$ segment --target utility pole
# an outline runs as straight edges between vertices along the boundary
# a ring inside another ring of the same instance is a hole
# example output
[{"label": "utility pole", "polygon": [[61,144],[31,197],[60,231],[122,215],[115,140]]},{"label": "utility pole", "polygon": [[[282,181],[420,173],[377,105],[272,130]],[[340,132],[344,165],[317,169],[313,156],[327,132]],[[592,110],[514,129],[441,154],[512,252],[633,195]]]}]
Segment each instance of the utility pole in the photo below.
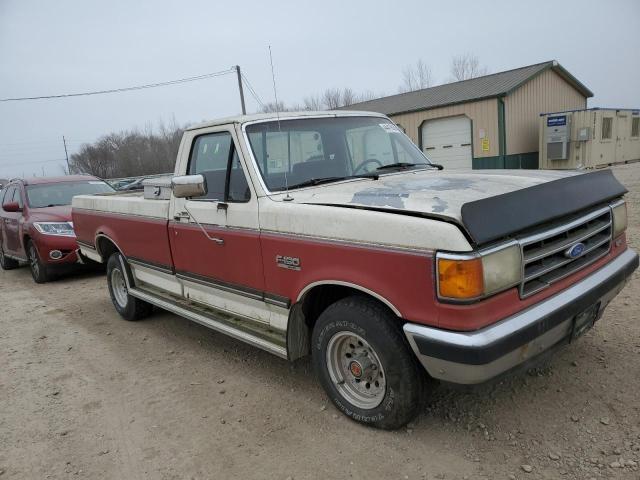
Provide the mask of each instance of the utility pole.
[{"label": "utility pole", "polygon": [[241,74],[240,66],[236,65],[235,67],[237,75],[238,86],[239,90],[242,112],[243,115],[246,115],[246,111],[245,104],[243,89]]},{"label": "utility pole", "polygon": [[67,166],[67,175],[70,175],[70,167],[67,149],[66,142],[64,135],[62,136],[65,153]]}]

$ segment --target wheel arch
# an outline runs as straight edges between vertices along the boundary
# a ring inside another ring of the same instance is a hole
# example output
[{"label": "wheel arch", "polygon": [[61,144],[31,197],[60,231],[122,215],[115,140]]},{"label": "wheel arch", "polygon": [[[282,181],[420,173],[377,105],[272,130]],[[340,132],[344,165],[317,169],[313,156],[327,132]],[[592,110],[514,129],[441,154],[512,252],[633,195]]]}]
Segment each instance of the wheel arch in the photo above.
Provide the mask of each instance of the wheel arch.
[{"label": "wheel arch", "polygon": [[402,315],[399,309],[391,302],[383,296],[363,286],[349,282],[337,280],[324,280],[311,283],[302,289],[290,311],[287,329],[287,348],[289,359],[292,361],[310,354],[310,343],[311,333],[317,320],[324,310],[332,304],[341,299],[353,295],[359,295],[372,299],[380,304],[401,321]]},{"label": "wheel arch", "polygon": [[103,262],[106,262],[113,253],[118,252],[124,254],[122,250],[119,246],[116,241],[115,241],[105,233],[100,232],[96,235],[95,244],[96,250],[102,259]]}]

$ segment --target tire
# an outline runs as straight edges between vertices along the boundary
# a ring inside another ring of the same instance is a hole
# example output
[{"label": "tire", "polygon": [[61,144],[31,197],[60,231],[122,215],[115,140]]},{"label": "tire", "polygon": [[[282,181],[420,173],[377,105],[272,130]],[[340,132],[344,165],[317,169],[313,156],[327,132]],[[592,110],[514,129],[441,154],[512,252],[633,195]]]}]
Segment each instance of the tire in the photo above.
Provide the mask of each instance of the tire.
[{"label": "tire", "polygon": [[30,239],[27,243],[27,256],[31,273],[34,281],[39,284],[47,283],[51,278],[50,272],[48,266],[42,262],[34,242]]},{"label": "tire", "polygon": [[332,304],[319,317],[314,328],[312,338],[312,362],[316,373],[323,387],[336,407],[352,420],[375,427],[388,430],[400,428],[416,416],[422,404],[425,376],[404,337],[397,318],[383,306],[374,300],[360,296],[351,296]]},{"label": "tire", "polygon": [[153,306],[148,303],[129,295],[127,286],[126,279],[130,272],[124,258],[120,253],[116,252],[111,255],[107,263],[107,281],[110,295],[113,305],[122,318],[129,321],[135,321],[146,317],[152,312]]},{"label": "tire", "polygon": [[15,269],[19,267],[19,262],[13,259],[9,258],[4,255],[4,252],[2,247],[0,244],[0,267],[4,270],[10,270]]}]

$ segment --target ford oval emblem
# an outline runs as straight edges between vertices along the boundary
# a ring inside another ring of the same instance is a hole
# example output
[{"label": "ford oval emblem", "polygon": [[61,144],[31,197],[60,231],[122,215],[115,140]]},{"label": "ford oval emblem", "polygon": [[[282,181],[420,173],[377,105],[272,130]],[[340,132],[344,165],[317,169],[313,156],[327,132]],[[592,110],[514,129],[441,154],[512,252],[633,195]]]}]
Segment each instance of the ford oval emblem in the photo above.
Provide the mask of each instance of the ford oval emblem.
[{"label": "ford oval emblem", "polygon": [[571,246],[566,250],[565,249],[564,255],[568,258],[574,259],[580,257],[584,252],[586,247],[585,244],[580,242],[575,244]]}]

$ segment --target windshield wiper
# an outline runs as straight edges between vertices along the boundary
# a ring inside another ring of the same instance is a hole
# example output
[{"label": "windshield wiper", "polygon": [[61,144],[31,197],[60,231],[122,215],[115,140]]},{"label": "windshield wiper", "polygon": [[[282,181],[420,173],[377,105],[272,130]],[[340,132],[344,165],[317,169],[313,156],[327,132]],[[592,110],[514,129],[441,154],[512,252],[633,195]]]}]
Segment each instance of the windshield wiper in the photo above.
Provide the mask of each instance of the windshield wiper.
[{"label": "windshield wiper", "polygon": [[431,164],[425,163],[419,163],[397,162],[399,163],[394,163],[386,165],[381,166],[376,169],[377,170],[398,169],[410,168],[418,166],[428,166]]},{"label": "windshield wiper", "polygon": [[364,174],[348,176],[325,177],[321,178],[312,178],[299,183],[287,186],[289,189],[300,188],[310,186],[314,186],[322,184],[355,178],[370,178],[376,181],[379,177],[379,175],[375,173],[367,173],[369,174]]}]

